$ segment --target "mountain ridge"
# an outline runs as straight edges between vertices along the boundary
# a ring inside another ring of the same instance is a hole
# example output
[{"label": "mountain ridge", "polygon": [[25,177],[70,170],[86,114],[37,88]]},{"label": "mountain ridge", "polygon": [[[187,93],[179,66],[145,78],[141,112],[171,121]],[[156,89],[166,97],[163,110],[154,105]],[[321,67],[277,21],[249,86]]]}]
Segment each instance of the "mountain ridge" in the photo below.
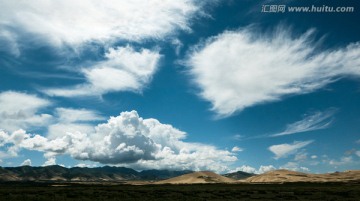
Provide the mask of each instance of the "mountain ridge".
[{"label": "mountain ridge", "polygon": [[4,182],[7,181],[76,181],[111,181],[115,182],[118,181],[141,180],[161,180],[171,178],[192,172],[194,171],[188,170],[181,170],[177,171],[167,170],[149,170],[137,171],[133,169],[124,167],[105,166],[101,167],[90,168],[86,167],[74,167],[68,168],[57,165],[51,166],[43,166],[37,167],[30,166],[8,167],[0,167],[0,181]]}]

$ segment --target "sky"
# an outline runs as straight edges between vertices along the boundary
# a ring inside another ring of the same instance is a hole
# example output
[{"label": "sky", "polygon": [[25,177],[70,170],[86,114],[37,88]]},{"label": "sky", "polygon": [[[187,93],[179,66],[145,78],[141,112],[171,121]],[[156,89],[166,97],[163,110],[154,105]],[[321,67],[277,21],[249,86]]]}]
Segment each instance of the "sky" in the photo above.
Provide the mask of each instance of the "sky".
[{"label": "sky", "polygon": [[[93,0],[63,1],[38,0],[28,1],[0,0],[0,166],[13,166],[30,165],[34,166],[59,165],[67,167],[95,167],[107,165],[128,167],[134,169],[209,170],[221,173],[236,171],[260,173],[276,169],[286,169],[305,172],[320,173],[360,169],[360,50],[359,1],[309,0],[203,0],[140,0],[124,1],[110,0],[101,2]],[[289,12],[292,6],[305,7],[353,7],[354,12]],[[284,12],[269,10],[273,6],[285,7]]]}]

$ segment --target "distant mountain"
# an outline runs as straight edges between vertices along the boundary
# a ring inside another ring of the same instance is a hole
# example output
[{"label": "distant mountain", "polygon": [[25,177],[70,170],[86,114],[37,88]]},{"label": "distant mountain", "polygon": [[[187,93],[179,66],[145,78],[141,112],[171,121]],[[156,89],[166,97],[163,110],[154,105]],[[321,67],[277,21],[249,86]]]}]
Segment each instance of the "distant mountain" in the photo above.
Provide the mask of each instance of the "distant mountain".
[{"label": "distant mountain", "polygon": [[188,170],[186,171],[154,170],[146,170],[139,172],[134,170],[130,168],[120,167],[112,167],[108,166],[93,168],[83,168],[79,167],[67,168],[61,166],[55,165],[54,166],[36,167],[27,166],[13,167],[0,167],[0,181],[4,182],[5,181],[111,181],[115,182],[117,181],[140,180],[160,180],[178,176],[192,172]]},{"label": "distant mountain", "polygon": [[248,178],[257,175],[255,174],[249,173],[241,171],[236,171],[238,172],[235,172],[224,174],[222,176],[237,180],[247,179]]}]

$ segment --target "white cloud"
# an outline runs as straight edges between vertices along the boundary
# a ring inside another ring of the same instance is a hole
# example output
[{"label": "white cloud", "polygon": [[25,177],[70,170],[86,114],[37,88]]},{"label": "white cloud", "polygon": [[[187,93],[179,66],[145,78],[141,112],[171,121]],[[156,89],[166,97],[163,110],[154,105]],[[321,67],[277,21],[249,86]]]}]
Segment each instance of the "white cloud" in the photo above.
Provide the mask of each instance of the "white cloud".
[{"label": "white cloud", "polygon": [[90,124],[80,123],[57,123],[48,126],[47,138],[51,139],[55,139],[63,136],[67,134],[65,133],[74,133],[78,132],[85,133],[91,133],[95,132],[95,131],[94,127]]},{"label": "white cloud", "polygon": [[89,42],[112,42],[116,40],[127,40],[136,41],[146,39],[162,39],[178,30],[189,30],[190,19],[194,17],[196,13],[202,6],[194,0],[153,0],[149,1],[145,0],[121,1],[113,0],[102,1],[90,0],[80,0],[76,1],[66,0],[59,1],[43,0],[23,1],[17,2],[1,0],[0,17],[0,29],[5,30],[18,37],[32,37],[32,41],[41,41],[45,40],[49,43],[56,46],[66,45],[77,46]]},{"label": "white cloud", "polygon": [[78,167],[85,168],[83,167],[92,168],[100,166],[96,163],[90,163],[92,162],[88,163],[79,163],[76,165],[74,166],[76,167]]},{"label": "white cloud", "polygon": [[341,160],[330,160],[329,163],[331,165],[338,166],[345,165],[353,163],[353,157],[351,156],[344,156],[339,159]]},{"label": "white cloud", "polygon": [[31,160],[29,159],[27,159],[23,161],[20,166],[31,166]]},{"label": "white cloud", "polygon": [[47,166],[56,165],[56,157],[52,157],[48,158],[42,166]]},{"label": "white cloud", "polygon": [[176,55],[179,56],[180,52],[184,45],[183,44],[179,39],[175,39],[171,41],[171,43],[173,46],[175,50]]},{"label": "white cloud", "polygon": [[53,139],[64,136],[67,132],[72,133],[80,132],[83,133],[91,133],[95,132],[94,126],[90,124],[95,121],[103,120],[104,118],[94,111],[85,109],[60,108],[55,108],[55,117],[56,123],[49,125],[48,128],[47,138]]},{"label": "white cloud", "polygon": [[3,132],[0,136],[0,142],[4,141],[6,142],[1,144],[13,144],[17,152],[21,149],[35,150],[45,152],[45,156],[48,160],[44,165],[55,164],[55,156],[61,154],[67,154],[76,159],[81,160],[88,160],[105,164],[113,164],[122,165],[139,169],[147,169],[151,168],[164,169],[173,169],[212,170],[222,172],[227,170],[227,165],[237,160],[233,153],[225,150],[221,150],[213,146],[198,143],[184,142],[187,134],[169,125],[163,124],[155,119],[142,119],[135,111],[121,113],[118,117],[111,117],[108,122],[97,126],[94,133],[68,132],[63,135],[53,139],[49,139],[43,136],[27,134],[23,129],[10,134]]},{"label": "white cloud", "polygon": [[310,172],[310,169],[306,167],[302,166],[299,166],[299,164],[295,162],[289,162],[284,165],[279,168],[281,169],[285,169],[295,171],[306,172]]},{"label": "white cloud", "polygon": [[255,168],[247,165],[243,165],[240,167],[238,167],[234,170],[229,171],[231,172],[235,172],[240,171],[250,173],[256,173],[257,171]]},{"label": "white cloud", "polygon": [[303,161],[307,159],[307,153],[297,153],[295,156],[294,160],[297,161]]},{"label": "white cloud", "polygon": [[268,148],[269,150],[275,154],[275,159],[283,158],[289,156],[287,155],[295,154],[297,151],[298,150],[312,143],[313,141],[314,140],[310,140],[308,141],[295,141],[294,143],[290,144],[285,144],[273,145]]},{"label": "white cloud", "polygon": [[241,152],[245,149],[235,146],[234,146],[231,151],[234,152]]},{"label": "white cloud", "polygon": [[333,121],[332,117],[336,111],[335,109],[329,109],[323,112],[315,112],[312,114],[308,115],[303,119],[299,121],[289,124],[284,131],[269,136],[273,137],[276,137],[286,135],[290,135],[292,134],[304,132],[316,130],[328,128],[331,124]]},{"label": "white cloud", "polygon": [[277,169],[275,167],[271,165],[266,165],[268,166],[260,166],[259,171],[258,169],[258,174],[260,174],[268,172]]},{"label": "white cloud", "polygon": [[142,49],[139,51],[134,50],[131,46],[125,46],[127,47],[110,48],[105,55],[106,60],[97,63],[89,68],[85,68],[81,71],[85,77],[87,82],[86,83],[67,88],[46,89],[42,91],[48,95],[69,97],[76,96],[88,96],[101,95],[105,93],[117,91],[131,91],[140,92],[151,80],[154,73],[156,72],[161,55],[157,51],[153,51],[148,49]]},{"label": "white cloud", "polygon": [[312,159],[316,159],[319,158],[315,155],[312,155],[311,158]]},{"label": "white cloud", "polygon": [[275,167],[271,165],[267,165],[265,166],[261,165],[258,170],[256,168],[246,165],[242,165],[244,166],[238,167],[234,170],[230,171],[231,172],[235,172],[240,171],[249,173],[258,174],[262,174],[276,169]]},{"label": "white cloud", "polygon": [[281,100],[290,95],[309,93],[319,89],[341,77],[349,75],[354,76],[360,76],[360,43],[353,43],[343,48],[318,51],[316,43],[312,39],[313,29],[298,37],[292,37],[289,30],[280,27],[272,34],[263,34],[252,28],[246,28],[236,31],[228,31],[208,40],[194,49],[188,56],[187,64],[195,82],[201,91],[201,97],[212,103],[212,110],[216,112],[219,117],[226,117],[244,109],[259,104]]},{"label": "white cloud", "polygon": [[16,130],[20,128],[26,129],[32,126],[43,126],[47,124],[52,118],[52,116],[48,114],[39,113],[40,110],[43,109],[51,104],[51,102],[45,99],[29,94],[11,91],[0,92],[0,129],[4,129],[11,132]]},{"label": "white cloud", "polygon": [[[66,132],[76,132],[78,131],[86,133],[94,132],[94,127],[89,123],[105,119],[96,112],[91,110],[66,108],[56,108],[54,114],[55,115],[41,113],[41,110],[51,105],[50,101],[46,99],[40,98],[36,95],[11,91],[0,92],[0,128],[9,132],[13,132],[22,129],[41,127],[48,127],[48,138],[55,138],[59,136],[63,136]],[[3,145],[4,134],[0,131],[0,146]]]},{"label": "white cloud", "polygon": [[56,112],[58,117],[58,121],[65,123],[82,122],[94,121],[103,120],[104,118],[102,117],[94,111],[85,109],[81,109],[63,108],[56,108]]},{"label": "white cloud", "polygon": [[360,156],[360,151],[356,151],[355,153],[359,158]]}]

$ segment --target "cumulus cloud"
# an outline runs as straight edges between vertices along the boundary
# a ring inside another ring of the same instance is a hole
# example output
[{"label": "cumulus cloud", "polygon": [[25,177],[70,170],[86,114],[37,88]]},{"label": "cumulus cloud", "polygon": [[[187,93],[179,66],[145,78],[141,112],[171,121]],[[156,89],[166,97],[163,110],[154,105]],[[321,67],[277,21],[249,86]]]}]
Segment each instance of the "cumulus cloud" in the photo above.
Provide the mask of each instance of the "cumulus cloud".
[{"label": "cumulus cloud", "polygon": [[294,154],[300,149],[314,142],[313,140],[310,140],[306,141],[295,141],[294,143],[290,144],[286,144],[273,145],[268,148],[271,152],[275,154],[275,159],[284,158],[292,154]]},{"label": "cumulus cloud", "polygon": [[318,111],[308,115],[303,119],[299,121],[292,123],[288,125],[287,126],[285,130],[279,133],[273,134],[269,136],[273,137],[276,137],[286,135],[290,135],[292,134],[306,132],[315,130],[324,129],[329,127],[333,121],[333,118],[332,118],[336,111],[335,109],[329,109],[327,110],[322,112]]},{"label": "cumulus cloud", "polygon": [[256,174],[260,174],[268,172],[277,169],[274,166],[270,165],[264,165],[264,166],[262,165],[257,169],[253,167],[246,165],[242,165],[244,166],[238,167],[234,170],[230,171],[233,172],[235,172],[240,171],[250,173]]},{"label": "cumulus cloud", "polygon": [[101,95],[108,92],[121,91],[141,91],[150,81],[154,73],[156,72],[161,56],[157,50],[141,49],[140,51],[136,51],[133,47],[129,46],[124,47],[110,48],[105,55],[105,60],[97,63],[90,67],[81,69],[81,73],[86,77],[86,83],[81,84],[67,88],[44,89],[43,92],[52,96],[63,96],[67,97],[78,96],[88,96]]},{"label": "cumulus cloud", "polygon": [[186,63],[193,78],[200,90],[201,97],[212,103],[212,109],[221,117],[226,117],[244,109],[259,104],[281,100],[288,96],[313,92],[319,89],[343,76],[360,76],[360,43],[353,43],[343,48],[318,51],[317,45],[312,39],[314,30],[309,31],[298,37],[293,37],[290,31],[282,27],[271,33],[262,34],[253,28],[246,28],[236,31],[227,31],[217,36],[208,39],[205,43],[198,46],[190,53]]},{"label": "cumulus cloud", "polygon": [[56,161],[56,157],[54,156],[48,158],[47,159],[42,166],[48,166],[57,165]]},{"label": "cumulus cloud", "polygon": [[6,144],[11,147],[15,147],[17,152],[21,149],[35,150],[43,152],[47,161],[44,165],[54,164],[56,161],[56,155],[65,154],[79,160],[86,160],[108,164],[122,165],[139,169],[147,169],[151,168],[164,169],[185,169],[202,170],[206,169],[221,172],[228,170],[226,165],[237,160],[233,153],[205,144],[186,142],[182,141],[186,138],[186,133],[179,130],[170,125],[161,123],[155,119],[144,119],[139,116],[136,111],[122,112],[119,116],[110,118],[107,123],[99,124],[95,129],[95,133],[67,132],[63,136],[52,139],[39,135],[28,134],[23,130],[18,130],[11,134],[0,131],[0,147]]},{"label": "cumulus cloud", "polygon": [[31,160],[29,159],[27,159],[23,161],[20,166],[31,166]]},{"label": "cumulus cloud", "polygon": [[275,167],[271,165],[266,165],[268,166],[260,166],[259,171],[258,169],[258,174],[260,174],[268,172],[277,169]]},{"label": "cumulus cloud", "polygon": [[14,2],[13,1],[1,0],[0,17],[0,29],[5,30],[19,38],[32,36],[32,41],[46,41],[51,44],[56,46],[67,45],[75,46],[90,42],[111,42],[117,40],[127,40],[136,41],[146,39],[162,39],[177,30],[189,30],[190,19],[194,17],[201,5],[194,0],[180,0],[176,1],[170,0],[142,0],[124,1],[110,0],[101,2],[94,0],[81,0],[77,1],[65,0],[61,1],[41,0]]},{"label": "cumulus cloud", "polygon": [[0,92],[0,129],[4,129],[10,132],[12,132],[20,128],[26,129],[32,126],[38,127],[47,125],[52,118],[52,116],[48,114],[43,113],[39,113],[40,110],[45,108],[51,104],[51,102],[47,100],[34,95],[29,94],[25,93],[10,91]]}]

